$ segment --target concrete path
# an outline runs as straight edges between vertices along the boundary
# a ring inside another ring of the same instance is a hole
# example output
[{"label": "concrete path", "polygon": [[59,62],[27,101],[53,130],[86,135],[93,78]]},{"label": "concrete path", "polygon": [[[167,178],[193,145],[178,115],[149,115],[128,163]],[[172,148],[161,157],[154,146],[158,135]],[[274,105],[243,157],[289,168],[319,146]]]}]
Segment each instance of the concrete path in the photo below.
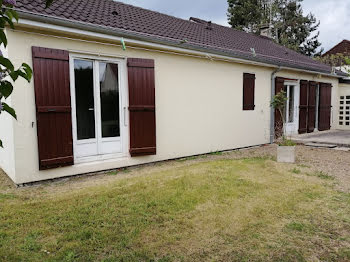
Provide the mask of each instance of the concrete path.
[{"label": "concrete path", "polygon": [[292,137],[293,140],[300,143],[307,144],[313,143],[322,144],[334,145],[344,147],[350,147],[350,129],[349,131],[339,130],[333,130],[329,131],[325,131],[306,134],[297,135]]}]

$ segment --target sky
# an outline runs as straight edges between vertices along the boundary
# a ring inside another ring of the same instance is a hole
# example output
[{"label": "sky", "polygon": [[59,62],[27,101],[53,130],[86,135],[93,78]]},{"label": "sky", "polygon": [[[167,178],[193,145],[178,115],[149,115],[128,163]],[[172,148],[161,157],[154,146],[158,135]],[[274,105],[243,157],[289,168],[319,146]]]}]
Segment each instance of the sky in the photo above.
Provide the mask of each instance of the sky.
[{"label": "sky", "polygon": [[[350,40],[350,0],[304,0],[302,4],[303,5],[304,13],[308,13],[312,12],[321,23],[319,28],[320,34],[319,40],[326,51],[344,39]],[[119,0],[119,1],[141,7],[164,13],[185,19],[191,17],[196,17],[223,25],[228,25],[227,20],[227,0],[177,0],[173,1],[165,0]]]}]

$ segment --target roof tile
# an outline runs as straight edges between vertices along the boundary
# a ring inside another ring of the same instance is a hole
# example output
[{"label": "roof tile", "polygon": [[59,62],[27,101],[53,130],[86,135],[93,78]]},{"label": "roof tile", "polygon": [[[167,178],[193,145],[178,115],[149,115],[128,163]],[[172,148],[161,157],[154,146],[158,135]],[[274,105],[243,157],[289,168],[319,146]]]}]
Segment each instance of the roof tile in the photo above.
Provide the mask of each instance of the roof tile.
[{"label": "roof tile", "polygon": [[[245,59],[261,61],[271,64],[305,69],[320,72],[331,73],[331,68],[327,65],[321,63],[275,43],[269,39],[215,24],[211,25],[211,30],[207,29],[208,25],[206,21],[198,19],[195,22],[181,19],[171,16],[111,0],[56,0],[50,7],[45,9],[45,5],[43,0],[17,0],[17,4],[16,8],[21,12],[30,12],[39,15],[47,15],[79,22],[83,22],[106,27],[131,31],[149,37],[171,41],[179,45],[183,40],[187,40],[186,44],[181,45],[185,48],[203,48],[211,52],[220,52]],[[111,14],[113,11],[117,11],[118,15]],[[254,48],[256,55],[253,55],[252,48]]]}]

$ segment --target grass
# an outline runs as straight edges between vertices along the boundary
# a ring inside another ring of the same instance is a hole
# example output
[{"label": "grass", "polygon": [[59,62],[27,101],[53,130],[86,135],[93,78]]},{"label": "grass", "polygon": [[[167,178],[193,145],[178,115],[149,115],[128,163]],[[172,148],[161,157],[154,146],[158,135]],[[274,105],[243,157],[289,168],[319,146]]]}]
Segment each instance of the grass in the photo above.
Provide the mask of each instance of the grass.
[{"label": "grass", "polygon": [[321,171],[316,171],[316,172],[309,174],[311,173],[306,174],[310,176],[315,176],[321,179],[326,180],[332,180],[336,179],[334,177],[329,175],[325,172]]},{"label": "grass", "polygon": [[20,190],[4,190],[0,195],[0,261],[286,261],[350,261],[350,194],[337,192],[320,176],[291,176],[284,166],[265,158],[253,158],[255,159],[202,161],[184,165],[180,162],[158,169],[154,167],[141,175],[134,171],[123,178],[119,178],[123,173],[110,173],[108,182],[98,183],[72,191],[67,183]]},{"label": "grass", "polygon": [[297,174],[301,174],[301,170],[296,168],[294,168],[289,171],[292,173]]},{"label": "grass", "polygon": [[281,142],[278,143],[279,146],[296,146],[297,144],[293,141],[292,140],[283,138]]}]

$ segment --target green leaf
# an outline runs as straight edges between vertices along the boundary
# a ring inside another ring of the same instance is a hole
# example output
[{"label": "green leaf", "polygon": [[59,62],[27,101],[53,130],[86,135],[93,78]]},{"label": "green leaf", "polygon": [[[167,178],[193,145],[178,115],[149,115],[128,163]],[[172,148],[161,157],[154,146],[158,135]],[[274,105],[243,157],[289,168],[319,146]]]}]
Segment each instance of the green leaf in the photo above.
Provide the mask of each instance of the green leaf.
[{"label": "green leaf", "polygon": [[13,90],[13,86],[10,82],[5,80],[6,81],[2,81],[0,85],[0,93],[6,98],[10,96],[12,94]]},{"label": "green leaf", "polygon": [[2,103],[3,107],[3,110],[10,114],[12,116],[17,120],[17,116],[14,109],[8,105],[4,102]]},{"label": "green leaf", "polygon": [[9,9],[7,9],[5,13],[5,14],[11,21],[13,18],[13,16]]},{"label": "green leaf", "polygon": [[19,75],[18,70],[16,71],[14,71],[9,74],[13,81],[16,81],[17,80]]},{"label": "green leaf", "polygon": [[10,11],[12,15],[15,19],[18,23],[19,17],[19,16],[17,12],[15,10],[11,9],[10,10]]},{"label": "green leaf", "polygon": [[17,72],[19,76],[20,76],[28,81],[28,77],[26,73],[24,71],[20,70],[17,71]]},{"label": "green leaf", "polygon": [[28,83],[30,83],[32,76],[32,71],[30,67],[29,68],[25,67],[24,68],[20,68],[22,69],[16,71],[18,74],[20,76],[28,81]]},{"label": "green leaf", "polygon": [[22,66],[24,70],[27,75],[27,80],[29,83],[32,77],[33,73],[33,72],[31,68],[28,64],[24,63],[23,62]]},{"label": "green leaf", "polygon": [[346,57],[344,58],[345,62],[346,65],[350,65],[350,57]]},{"label": "green leaf", "polygon": [[0,29],[0,37],[1,43],[3,43],[6,48],[8,41],[7,43],[7,39],[6,34],[5,34],[3,29]]},{"label": "green leaf", "polygon": [[0,28],[4,28],[6,24],[6,23],[4,19],[0,19]]},{"label": "green leaf", "polygon": [[7,20],[6,21],[13,30],[14,28],[14,23],[13,25],[12,19],[8,18],[10,17],[3,16],[3,19]]},{"label": "green leaf", "polygon": [[8,59],[2,56],[0,56],[0,64],[2,65],[11,71],[15,70],[14,69],[14,67],[11,61]]},{"label": "green leaf", "polygon": [[3,144],[1,140],[0,141],[0,147],[3,148]]}]

